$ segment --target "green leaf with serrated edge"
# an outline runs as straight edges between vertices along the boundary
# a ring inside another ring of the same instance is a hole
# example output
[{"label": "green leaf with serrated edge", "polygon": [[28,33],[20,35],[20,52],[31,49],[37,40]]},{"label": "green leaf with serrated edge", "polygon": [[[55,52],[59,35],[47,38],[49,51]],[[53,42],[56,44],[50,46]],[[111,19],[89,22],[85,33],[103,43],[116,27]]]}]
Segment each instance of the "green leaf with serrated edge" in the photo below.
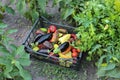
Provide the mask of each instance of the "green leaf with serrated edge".
[{"label": "green leaf with serrated edge", "polygon": [[[11,78],[10,74],[8,73],[12,71],[13,67],[12,63],[11,65],[11,60],[8,60],[8,58],[7,58],[3,56],[4,57],[0,57],[0,64],[5,66],[6,67],[3,72],[3,73],[7,78]],[[6,60],[4,60],[5,58]]]},{"label": "green leaf with serrated edge", "polygon": [[[19,76],[20,76],[19,71],[17,68],[18,67],[14,67],[12,71],[11,70],[10,74],[12,77]],[[16,78],[16,80],[17,80],[17,79]]]},{"label": "green leaf with serrated edge", "polygon": [[21,56],[22,57],[16,60],[19,61],[22,66],[29,66],[31,63],[32,62],[28,59],[30,59],[30,55],[25,53],[23,54],[25,55]]},{"label": "green leaf with serrated edge", "polygon": [[15,53],[14,55],[15,55],[15,59],[18,61],[18,60],[21,65],[23,65],[23,66],[29,66],[31,62],[30,62],[29,58],[30,58],[30,55],[28,54],[24,51],[24,46],[19,46],[19,47],[17,47],[17,50],[16,47],[14,48],[14,46],[13,46],[13,49],[16,49],[16,51],[13,52]]},{"label": "green leaf with serrated edge", "polygon": [[11,56],[10,53],[6,48],[2,47],[1,49],[0,47],[0,54],[3,56]]},{"label": "green leaf with serrated edge", "polygon": [[13,69],[13,65],[9,62],[5,65],[6,67],[4,71],[4,75],[8,78],[12,78],[10,74],[10,73]]},{"label": "green leaf with serrated edge", "polygon": [[6,63],[4,59],[5,58],[0,56],[0,64],[5,65],[6,65]]},{"label": "green leaf with serrated edge", "polygon": [[19,61],[22,66],[29,66],[31,62],[29,59],[28,59],[21,58],[16,61]]},{"label": "green leaf with serrated edge", "polygon": [[19,70],[20,75],[21,75],[24,80],[32,80],[31,75],[25,70],[23,68],[17,60],[15,64],[15,65]]},{"label": "green leaf with serrated edge", "polygon": [[17,55],[18,53],[21,57],[24,53],[23,54],[24,50],[24,46],[20,45],[22,46],[18,46],[16,52]]}]

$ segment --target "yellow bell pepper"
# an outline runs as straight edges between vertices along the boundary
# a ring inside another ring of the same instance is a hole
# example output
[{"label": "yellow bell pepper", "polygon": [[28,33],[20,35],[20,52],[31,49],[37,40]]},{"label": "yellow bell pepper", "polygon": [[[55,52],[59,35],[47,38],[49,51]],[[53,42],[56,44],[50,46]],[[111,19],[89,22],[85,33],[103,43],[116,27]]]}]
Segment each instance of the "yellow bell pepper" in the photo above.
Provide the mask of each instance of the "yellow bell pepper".
[{"label": "yellow bell pepper", "polygon": [[66,34],[60,38],[59,39],[60,42],[63,43],[69,40],[71,36],[70,34]]},{"label": "yellow bell pepper", "polygon": [[64,55],[65,54],[59,53],[60,58],[66,58],[67,59],[72,58],[71,53],[72,52],[68,52],[68,53]]}]

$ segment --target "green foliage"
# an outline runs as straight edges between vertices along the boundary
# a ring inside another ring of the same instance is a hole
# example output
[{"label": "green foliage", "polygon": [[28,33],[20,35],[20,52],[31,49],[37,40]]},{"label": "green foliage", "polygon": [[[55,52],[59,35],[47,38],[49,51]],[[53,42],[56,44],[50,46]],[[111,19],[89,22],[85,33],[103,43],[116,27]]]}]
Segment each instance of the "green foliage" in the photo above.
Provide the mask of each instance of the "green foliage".
[{"label": "green foliage", "polygon": [[11,14],[15,14],[15,12],[11,7],[7,6],[5,6],[5,10],[6,12]]},{"label": "green foliage", "polygon": [[11,14],[15,14],[15,10],[11,7],[9,6],[13,5],[16,5],[16,9],[18,12],[19,13],[23,16],[25,16],[25,17],[33,22],[41,15],[44,15],[45,13],[47,2],[47,0],[18,0],[16,3],[16,0],[10,0],[10,4],[1,5],[3,4],[1,2],[0,9],[0,19],[2,17],[3,19],[2,13],[6,12]]},{"label": "green foliage", "polygon": [[88,54],[87,60],[93,60],[98,61],[96,64],[98,68],[98,73],[97,73],[99,77],[105,76],[109,77],[120,78],[120,68],[119,70],[120,64],[120,44],[119,46],[120,40],[120,26],[119,28],[120,22],[120,16],[119,18],[120,12],[119,8],[120,6],[120,1],[118,0],[91,0],[85,3],[87,4],[84,5],[84,9],[83,11],[78,13],[75,16],[74,14],[74,18],[76,22],[79,26],[76,30],[78,31],[77,36],[81,41],[81,42],[82,43],[77,46],[82,50],[80,51],[86,52],[87,50]]},{"label": "green foliage", "polygon": [[19,80],[31,80],[31,76],[30,75],[23,67],[25,66],[29,66],[30,64],[29,54],[25,53],[24,48],[24,46],[17,46],[13,44],[11,44],[11,40],[8,36],[8,34],[10,34],[15,32],[18,31],[14,29],[12,30],[8,30],[6,31],[3,29],[7,27],[7,25],[3,23],[0,23],[0,39],[1,37],[0,42],[0,79],[3,80],[7,78],[15,79],[16,80],[16,79]]},{"label": "green foliage", "polygon": [[[54,0],[54,5],[59,4],[60,8],[60,10],[62,13],[62,15],[63,19],[67,19],[69,16],[69,18],[73,20],[73,18],[72,17],[78,13],[79,12],[80,12],[84,10],[84,7],[85,1],[88,1],[86,0]],[[70,17],[71,17],[72,18],[70,18]]]},{"label": "green foliage", "polygon": [[27,7],[25,1],[26,0],[18,0],[18,2],[16,4],[17,10],[18,10],[20,14],[24,14],[25,13],[27,9],[26,10]]},{"label": "green foliage", "polygon": [[38,4],[39,7],[40,5],[41,11],[41,12],[45,13],[46,8],[46,4],[47,0],[37,0]]},{"label": "green foliage", "polygon": [[11,14],[15,14],[15,12],[13,8],[6,4],[4,6],[0,1],[0,11],[1,17],[3,13],[6,12]]},{"label": "green foliage", "polygon": [[19,0],[17,3],[17,9],[20,13],[33,22],[41,15],[43,15],[43,12],[45,14],[46,7],[47,1],[48,0]]},{"label": "green foliage", "polygon": [[37,0],[26,0],[26,4],[28,9],[26,11],[24,15],[24,16],[33,22],[38,18],[40,14],[39,13],[38,3]]}]

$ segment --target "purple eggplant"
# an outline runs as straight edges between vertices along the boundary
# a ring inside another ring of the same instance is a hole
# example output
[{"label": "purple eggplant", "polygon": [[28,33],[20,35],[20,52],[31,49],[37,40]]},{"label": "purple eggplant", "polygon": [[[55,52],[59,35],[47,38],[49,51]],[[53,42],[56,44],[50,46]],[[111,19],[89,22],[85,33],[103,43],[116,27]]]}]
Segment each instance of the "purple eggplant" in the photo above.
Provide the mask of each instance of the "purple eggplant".
[{"label": "purple eggplant", "polygon": [[40,37],[38,41],[36,42],[39,44],[40,44],[44,42],[51,39],[52,38],[52,34],[54,33],[50,33],[46,34]]}]

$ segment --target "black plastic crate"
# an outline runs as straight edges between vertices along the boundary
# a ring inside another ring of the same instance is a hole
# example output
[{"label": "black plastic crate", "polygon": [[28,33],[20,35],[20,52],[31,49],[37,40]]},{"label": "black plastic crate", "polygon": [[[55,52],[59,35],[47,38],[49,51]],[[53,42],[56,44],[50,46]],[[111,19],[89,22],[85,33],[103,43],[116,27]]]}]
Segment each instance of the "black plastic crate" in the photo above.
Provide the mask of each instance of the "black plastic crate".
[{"label": "black plastic crate", "polygon": [[[23,44],[25,47],[25,51],[29,53],[30,53],[30,55],[37,58],[42,61],[48,62],[59,65],[66,67],[72,68],[76,70],[78,70],[80,66],[81,63],[80,63],[82,55],[82,53],[80,53],[78,57],[75,59],[72,58],[68,59],[61,58],[53,56],[49,56],[49,55],[33,51],[31,47],[30,48],[30,43],[32,43],[36,35],[35,32],[38,28],[43,27],[48,28],[50,24],[51,25],[54,25],[58,28],[64,28],[70,33],[75,33],[74,30],[76,28],[68,26],[55,23],[53,23],[49,21],[44,17],[41,17],[37,19],[34,24],[28,35],[25,40]],[[75,61],[74,63],[72,62]]]}]

